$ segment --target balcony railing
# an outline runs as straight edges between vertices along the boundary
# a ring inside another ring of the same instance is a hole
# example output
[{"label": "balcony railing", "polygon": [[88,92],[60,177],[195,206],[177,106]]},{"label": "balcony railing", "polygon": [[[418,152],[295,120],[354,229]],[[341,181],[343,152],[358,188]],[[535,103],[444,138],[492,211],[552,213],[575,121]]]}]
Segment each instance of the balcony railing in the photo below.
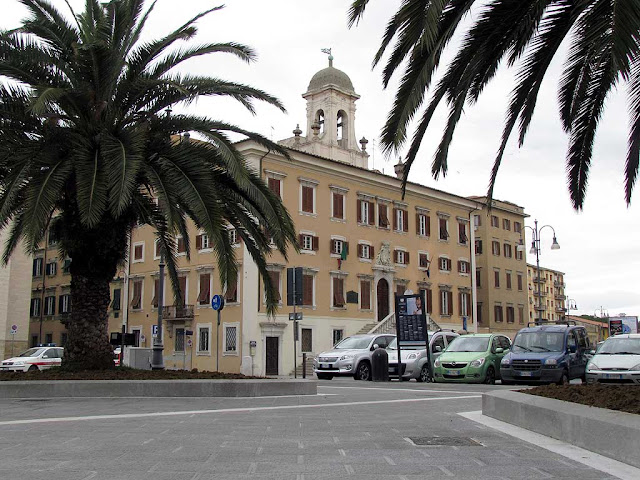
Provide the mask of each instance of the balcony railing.
[{"label": "balcony railing", "polygon": [[535,277],[534,275],[533,282],[536,283],[545,283],[546,281],[544,277],[541,277],[539,280],[536,275]]},{"label": "balcony railing", "polygon": [[534,290],[533,295],[536,296],[547,296],[547,292],[543,291],[538,292]]},{"label": "balcony railing", "polygon": [[163,317],[166,321],[177,320],[185,320],[194,318],[194,305],[174,305],[172,306],[167,306],[163,307]]},{"label": "balcony railing", "polygon": [[536,304],[535,309],[537,311],[546,311],[547,309],[548,308],[544,305],[537,306]]},{"label": "balcony railing", "polygon": [[558,288],[565,288],[566,286],[566,284],[562,282],[556,281],[554,281],[554,286]]},{"label": "balcony railing", "polygon": [[556,300],[560,300],[561,301],[566,300],[566,296],[564,295],[556,294],[555,297]]}]

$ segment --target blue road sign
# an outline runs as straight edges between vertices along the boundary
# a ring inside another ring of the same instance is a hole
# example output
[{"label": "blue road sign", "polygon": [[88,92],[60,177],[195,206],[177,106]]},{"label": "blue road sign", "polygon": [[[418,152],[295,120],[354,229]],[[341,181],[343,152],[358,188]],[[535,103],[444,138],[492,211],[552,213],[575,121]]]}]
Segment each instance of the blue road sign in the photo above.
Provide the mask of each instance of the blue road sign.
[{"label": "blue road sign", "polygon": [[158,325],[156,324],[154,325],[152,325],[152,336],[157,336],[158,332]]},{"label": "blue road sign", "polygon": [[465,316],[463,316],[463,330],[467,330],[467,317]]},{"label": "blue road sign", "polygon": [[211,304],[212,308],[216,311],[221,311],[224,307],[224,300],[222,296],[220,295],[215,295],[212,297]]}]

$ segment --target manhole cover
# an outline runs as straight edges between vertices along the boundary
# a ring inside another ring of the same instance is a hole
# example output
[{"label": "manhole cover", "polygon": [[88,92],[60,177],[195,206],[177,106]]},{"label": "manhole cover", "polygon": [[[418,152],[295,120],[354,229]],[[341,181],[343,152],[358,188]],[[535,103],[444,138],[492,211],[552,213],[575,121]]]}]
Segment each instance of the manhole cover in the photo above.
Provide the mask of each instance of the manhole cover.
[{"label": "manhole cover", "polygon": [[407,440],[417,446],[482,446],[482,444],[470,438],[464,437],[411,437]]}]

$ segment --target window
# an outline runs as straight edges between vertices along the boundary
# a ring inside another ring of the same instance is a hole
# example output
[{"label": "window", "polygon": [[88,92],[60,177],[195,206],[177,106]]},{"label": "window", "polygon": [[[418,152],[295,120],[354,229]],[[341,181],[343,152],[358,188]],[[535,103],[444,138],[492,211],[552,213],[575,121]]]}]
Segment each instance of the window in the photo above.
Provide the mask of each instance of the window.
[{"label": "window", "polygon": [[178,236],[176,240],[177,240],[177,255],[186,255],[186,243],[185,239],[181,236]]},{"label": "window", "polygon": [[183,328],[176,328],[175,330],[174,349],[175,352],[185,352],[185,329]]},{"label": "window", "polygon": [[206,354],[210,353],[211,348],[210,341],[210,334],[211,326],[202,326],[198,325],[197,332],[197,354]]},{"label": "window", "polygon": [[237,324],[231,325],[225,323],[223,333],[224,331],[224,338],[223,342],[224,348],[224,354],[232,354],[237,355],[237,336],[238,326]]},{"label": "window", "polygon": [[482,303],[477,303],[477,307],[476,311],[477,317],[477,322],[478,324],[482,324],[483,320],[482,319]]},{"label": "window", "polygon": [[491,226],[494,227],[499,228],[499,221],[497,216],[493,216],[492,214],[491,219]]},{"label": "window", "polygon": [[451,269],[451,260],[445,257],[440,257],[439,260],[439,270],[442,271],[450,271]]},{"label": "window", "polygon": [[509,305],[507,305],[506,310],[507,323],[514,323],[515,318],[514,311],[514,307]]},{"label": "window", "polygon": [[332,335],[333,345],[335,345],[343,339],[344,335],[344,330],[340,329],[333,329]]},{"label": "window", "polygon": [[[66,314],[70,312],[70,294],[63,294],[59,296],[59,303],[58,308],[59,314]],[[54,298],[56,297],[51,297]]]},{"label": "window", "polygon": [[432,291],[429,287],[425,289],[421,289],[420,292],[423,293],[426,303],[426,313],[427,313],[431,314],[433,310],[432,305]]},{"label": "window", "polygon": [[60,346],[62,346],[62,347],[66,346],[68,338],[68,334],[65,332],[61,332],[60,342]]},{"label": "window", "polygon": [[368,280],[361,280],[360,285],[360,308],[363,310],[371,310],[371,282]]},{"label": "window", "polygon": [[144,260],[144,242],[140,242],[138,243],[134,243],[133,246],[133,263],[137,263],[145,261]]},{"label": "window", "polygon": [[470,315],[471,307],[470,309],[471,301],[471,297],[469,293],[465,292],[460,292],[459,297],[459,307],[460,315],[467,317]]},{"label": "window", "polygon": [[156,260],[160,259],[160,249],[161,251],[160,240],[158,239],[157,238],[154,242],[154,260]]},{"label": "window", "polygon": [[422,268],[429,268],[430,261],[429,260],[428,253],[419,253],[419,267]]},{"label": "window", "polygon": [[512,287],[512,283],[511,278],[512,280],[512,276],[511,272],[506,272],[506,287],[507,289],[511,289]]},{"label": "window", "polygon": [[366,244],[358,244],[358,257],[362,259],[372,259],[373,257],[374,247],[370,245]]},{"label": "window", "polygon": [[440,295],[440,315],[451,315],[453,310],[453,292],[445,290],[441,290]]},{"label": "window", "polygon": [[196,248],[198,251],[207,250],[211,248],[210,238],[209,237],[206,233],[203,233],[196,236]]},{"label": "window", "polygon": [[47,263],[46,267],[45,272],[47,276],[55,276],[57,272],[57,262],[53,261],[48,263]]},{"label": "window", "polygon": [[483,249],[482,240],[478,239],[476,239],[475,242],[475,253],[478,254],[482,254]]},{"label": "window", "polygon": [[313,251],[317,251],[319,247],[319,237],[309,234],[304,233],[299,235],[299,239],[298,240],[301,250],[309,252]]},{"label": "window", "polygon": [[30,347],[34,347],[38,346],[38,339],[39,341],[38,335],[33,335],[32,334],[31,339]]},{"label": "window", "polygon": [[503,229],[506,230],[510,231],[511,229],[511,224],[510,220],[505,218],[504,220],[503,218]]},{"label": "window", "polygon": [[495,306],[494,304],[494,321],[497,322],[503,322],[503,310],[501,305],[500,304],[496,304]]},{"label": "window", "polygon": [[[281,284],[280,279],[281,275],[279,270],[269,270],[269,276],[273,287],[275,291],[275,298],[278,303],[281,301]],[[266,296],[265,298],[265,304],[266,302]]]},{"label": "window", "polygon": [[33,261],[32,271],[32,275],[33,277],[37,277],[42,276],[43,264],[43,258],[35,258]]},{"label": "window", "polygon": [[374,225],[374,204],[370,201],[359,199],[357,201],[357,222],[360,224],[370,225]]},{"label": "window", "polygon": [[416,233],[421,236],[430,236],[430,217],[423,213],[417,213],[416,216]]},{"label": "window", "polygon": [[30,312],[30,316],[33,317],[39,317],[40,315],[41,299],[39,298],[33,298],[31,299]]},{"label": "window", "polygon": [[480,215],[475,215],[473,216],[474,220],[474,227],[478,227],[481,226],[481,219]]},{"label": "window", "polygon": [[408,265],[409,263],[409,252],[407,252],[403,250],[394,250],[394,263],[402,265]]},{"label": "window", "polygon": [[[113,292],[113,299],[111,305],[111,306],[114,311],[118,311],[121,310],[121,290],[120,288],[116,288]],[[60,313],[64,313],[62,311],[62,298],[66,295],[62,295],[60,298],[60,308],[59,306]]]},{"label": "window", "polygon": [[468,274],[470,270],[470,263],[464,260],[460,260],[459,262],[458,260],[458,272],[462,274]]},{"label": "window", "polygon": [[282,199],[282,195],[281,188],[282,183],[281,179],[270,177],[268,179],[268,188],[274,193]]},{"label": "window", "polygon": [[312,337],[312,329],[308,328],[301,328],[301,352],[309,353],[313,351],[312,344],[313,346]]},{"label": "window", "polygon": [[178,285],[180,290],[182,301],[181,306],[185,306],[187,302],[188,289],[187,282],[188,280],[186,276],[179,276],[178,279],[179,285]]},{"label": "window", "polygon": [[211,280],[211,273],[204,273],[199,275],[199,293],[197,299],[197,303],[200,305],[209,305],[210,300]]},{"label": "window", "polygon": [[301,187],[301,211],[305,213],[315,213],[315,186],[302,184]]},{"label": "window", "polygon": [[442,240],[448,240],[449,236],[448,229],[448,220],[445,218],[440,217],[442,218],[439,218],[439,239]]},{"label": "window", "polygon": [[500,245],[499,241],[494,241],[496,240],[492,241],[492,251],[493,255],[499,256],[500,254]]},{"label": "window", "polygon": [[388,208],[387,204],[382,203],[378,203],[378,226],[381,228],[388,229],[390,225],[388,217]]},{"label": "window", "polygon": [[522,260],[523,258],[523,251],[522,251],[517,248],[516,249],[515,256],[517,260]]},{"label": "window", "polygon": [[228,279],[228,282],[225,294],[225,302],[230,303],[238,303],[238,284],[239,278],[237,275],[234,279]]},{"label": "window", "polygon": [[[154,280],[154,284],[152,302],[152,307],[154,308],[158,308],[159,302],[159,293],[160,289],[159,287],[160,283],[159,278],[155,278]],[[163,304],[166,303],[163,299]],[[163,298],[164,300],[164,296],[163,294]],[[163,293],[164,295],[164,290]]]},{"label": "window", "polygon": [[53,343],[53,335],[52,333],[48,333],[46,334],[45,335],[45,344],[49,344]]},{"label": "window", "polygon": [[521,223],[517,221],[515,221],[513,227],[514,232],[519,233],[521,232]]},{"label": "window", "polygon": [[63,274],[68,274],[70,273],[71,259],[66,258],[63,262],[62,270]]},{"label": "window", "polygon": [[439,335],[432,341],[431,350],[434,353],[442,352],[445,348],[444,335]]},{"label": "window", "polygon": [[50,316],[55,315],[55,296],[47,296],[46,298],[45,296],[44,311],[44,315]]},{"label": "window", "polygon": [[303,293],[302,304],[306,306],[314,306],[314,275],[305,273],[303,275]]},{"label": "window", "polygon": [[394,208],[394,231],[399,232],[408,232],[408,220],[407,211],[401,208]]},{"label": "window", "polygon": [[519,305],[518,308],[518,316],[519,324],[524,324],[524,307],[523,305]]},{"label": "window", "polygon": [[460,222],[458,224],[459,243],[462,244],[466,245],[468,241],[467,233],[466,228],[466,223]]},{"label": "window", "polygon": [[333,291],[333,297],[332,306],[341,308],[345,306],[344,293],[344,279],[340,277],[333,277],[332,281]]},{"label": "window", "polygon": [[396,286],[396,294],[400,296],[404,295],[406,290],[407,290],[407,284],[404,282],[400,283],[397,283]]},{"label": "window", "polygon": [[142,295],[143,279],[133,280],[133,288],[132,286],[133,291],[131,305],[131,309],[138,310],[142,308]]},{"label": "window", "polygon": [[476,284],[477,288],[481,288],[481,271],[480,269],[476,269]]},{"label": "window", "polygon": [[523,276],[521,273],[517,273],[517,285],[518,291],[522,291],[523,289]]},{"label": "window", "polygon": [[237,230],[234,228],[229,228],[228,231],[229,244],[234,245],[238,244],[238,237]]},{"label": "window", "polygon": [[503,246],[504,257],[507,258],[512,258],[512,246],[509,244],[505,243]]},{"label": "window", "polygon": [[500,271],[498,270],[494,270],[494,286],[495,288],[499,288],[500,286]]},{"label": "window", "polygon": [[338,219],[344,219],[344,196],[342,193],[334,192],[332,194],[332,217]]}]

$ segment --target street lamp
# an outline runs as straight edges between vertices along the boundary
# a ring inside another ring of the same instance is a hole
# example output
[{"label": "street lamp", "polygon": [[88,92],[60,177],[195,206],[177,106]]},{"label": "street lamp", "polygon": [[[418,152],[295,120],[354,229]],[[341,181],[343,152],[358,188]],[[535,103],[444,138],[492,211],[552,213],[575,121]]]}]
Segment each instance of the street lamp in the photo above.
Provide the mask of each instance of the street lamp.
[{"label": "street lamp", "polygon": [[[537,286],[538,306],[538,319],[536,320],[536,324],[542,323],[542,311],[540,285],[540,267],[539,263],[540,249],[540,234],[544,228],[549,227],[553,232],[553,241],[551,246],[551,250],[556,250],[560,249],[560,245],[558,244],[554,228],[549,225],[545,225],[538,229],[538,223],[537,219],[534,221],[535,227],[525,226],[525,228],[531,229],[533,237],[530,252],[528,253],[537,255],[536,256]],[[521,252],[525,250],[524,242],[521,241],[517,248]]]},{"label": "street lamp", "polygon": [[570,310],[577,310],[578,308],[575,299],[566,298],[566,312],[567,318],[570,314]]}]

